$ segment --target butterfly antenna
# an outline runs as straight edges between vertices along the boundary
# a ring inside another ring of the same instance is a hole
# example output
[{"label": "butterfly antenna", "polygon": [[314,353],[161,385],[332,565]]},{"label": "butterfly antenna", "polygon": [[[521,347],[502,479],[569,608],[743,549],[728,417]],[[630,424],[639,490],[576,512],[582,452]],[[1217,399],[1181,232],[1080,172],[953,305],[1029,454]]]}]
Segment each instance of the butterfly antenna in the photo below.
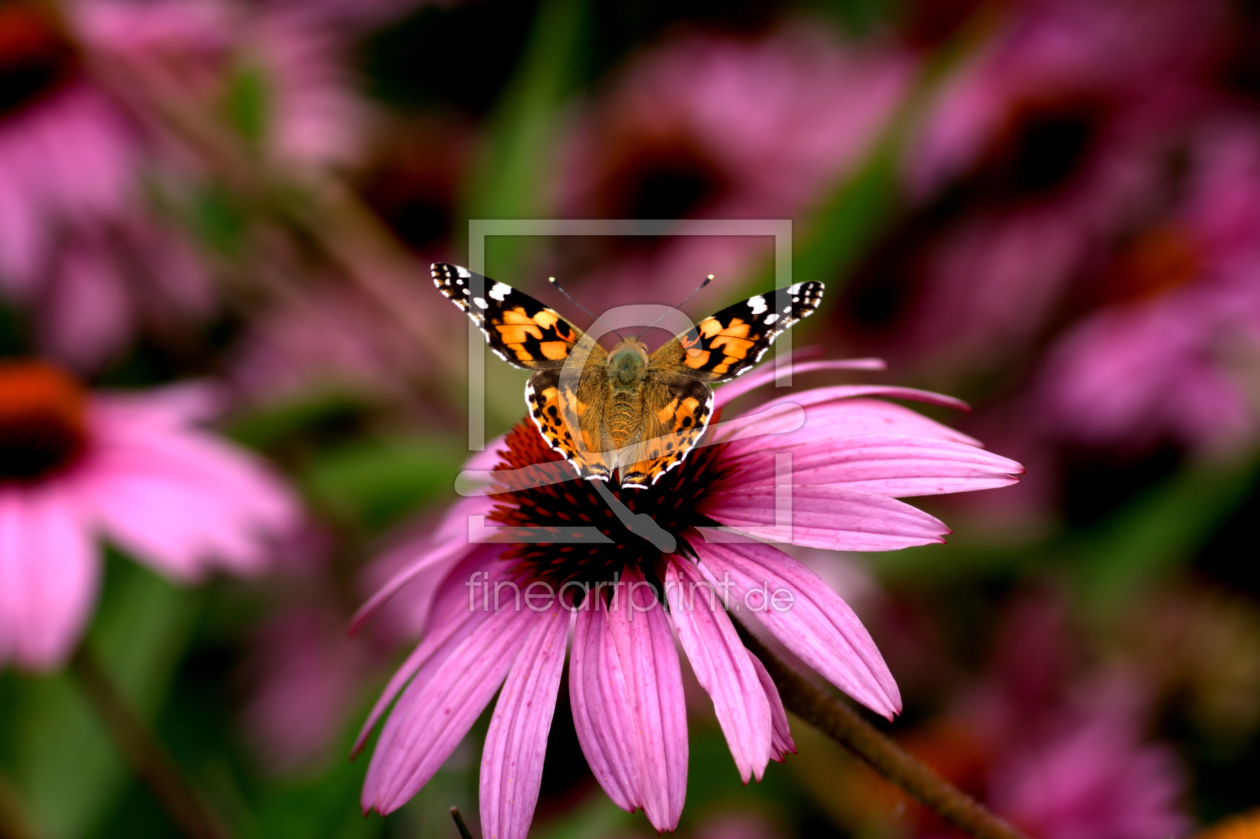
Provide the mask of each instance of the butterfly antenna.
[{"label": "butterfly antenna", "polygon": [[[602,322],[602,319],[589,310],[574,298],[561,286],[556,278],[554,276],[548,277],[548,281],[554,286],[568,299],[576,306],[595,320]],[[624,340],[623,336],[616,330],[609,327],[620,339]]]},{"label": "butterfly antenna", "polygon": [[[709,284],[714,280],[714,275],[710,274],[680,303],[669,311],[672,311],[679,309],[692,299],[698,292]],[[637,338],[643,334],[670,313],[667,311],[650,324],[646,326],[635,337]]]}]

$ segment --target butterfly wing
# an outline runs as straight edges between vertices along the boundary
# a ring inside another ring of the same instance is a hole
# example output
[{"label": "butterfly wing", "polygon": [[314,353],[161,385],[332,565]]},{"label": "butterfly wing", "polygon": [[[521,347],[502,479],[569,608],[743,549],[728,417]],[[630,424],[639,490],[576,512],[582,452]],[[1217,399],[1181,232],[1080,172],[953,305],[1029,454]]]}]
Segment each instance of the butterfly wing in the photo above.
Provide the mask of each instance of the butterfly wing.
[{"label": "butterfly wing", "polygon": [[495,354],[514,366],[532,370],[559,370],[576,351],[593,360],[603,359],[605,352],[596,343],[586,338],[582,331],[532,297],[507,285],[455,265],[436,263],[431,267],[434,283],[440,292],[458,306],[482,331]]},{"label": "butterfly wing", "polygon": [[640,439],[623,457],[620,475],[622,488],[645,488],[653,484],[669,471],[680,464],[704,434],[712,411],[713,391],[707,383],[686,376],[676,376],[670,379],[650,377],[644,388],[642,431]]},{"label": "butterfly wing", "polygon": [[779,289],[772,294],[758,295],[724,309],[698,323],[691,329],[676,337],[652,354],[650,369],[660,373],[675,372],[706,382],[725,382],[747,371],[757,363],[778,335],[816,310],[821,300],[824,287],[821,282],[807,282]]},{"label": "butterfly wing", "polygon": [[606,378],[602,364],[589,364],[576,385],[559,369],[540,370],[530,377],[526,389],[526,398],[531,418],[552,449],[567,459],[579,471],[581,478],[607,480],[613,471],[615,454],[607,451],[602,429],[603,401],[607,393]]}]

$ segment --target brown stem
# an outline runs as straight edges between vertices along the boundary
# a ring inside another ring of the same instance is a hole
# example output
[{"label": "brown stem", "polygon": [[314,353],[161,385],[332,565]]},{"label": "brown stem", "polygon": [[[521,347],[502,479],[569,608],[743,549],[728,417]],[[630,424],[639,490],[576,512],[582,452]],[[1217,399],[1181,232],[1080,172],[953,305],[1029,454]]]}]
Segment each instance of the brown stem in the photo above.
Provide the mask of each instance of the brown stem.
[{"label": "brown stem", "polygon": [[229,834],[118,690],[107,672],[84,646],[72,659],[69,669],[78,682],[84,695],[99,717],[121,753],[183,834],[192,839],[228,839]]},{"label": "brown stem", "polygon": [[473,839],[472,835],[457,807],[451,806],[450,812],[461,838],[462,839]]},{"label": "brown stem", "polygon": [[840,700],[827,693],[780,660],[763,643],[742,627],[738,628],[747,648],[762,661],[777,687],[786,709],[854,753],[890,782],[975,839],[1028,839],[1023,834],[968,795],[951,784],[870,725]]}]

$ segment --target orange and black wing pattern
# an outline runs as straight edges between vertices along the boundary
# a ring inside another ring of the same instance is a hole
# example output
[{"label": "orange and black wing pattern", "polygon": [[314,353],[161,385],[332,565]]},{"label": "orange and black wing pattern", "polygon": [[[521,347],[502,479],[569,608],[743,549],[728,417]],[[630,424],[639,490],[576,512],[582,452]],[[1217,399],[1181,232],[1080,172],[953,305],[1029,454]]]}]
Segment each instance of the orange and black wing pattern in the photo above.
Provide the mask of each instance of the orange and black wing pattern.
[{"label": "orange and black wing pattern", "polygon": [[816,310],[821,301],[824,288],[821,282],[806,282],[779,289],[769,294],[757,295],[720,311],[658,349],[652,358],[654,368],[667,368],[704,382],[724,382],[748,371],[759,361],[778,335]]},{"label": "orange and black wing pattern", "polygon": [[464,268],[446,263],[437,263],[432,266],[433,279],[439,291],[458,306],[480,328],[493,352],[507,362],[521,368],[533,370],[561,369],[577,347],[593,358],[603,353],[603,349],[590,340],[583,341],[584,333],[554,311],[527,294]]}]

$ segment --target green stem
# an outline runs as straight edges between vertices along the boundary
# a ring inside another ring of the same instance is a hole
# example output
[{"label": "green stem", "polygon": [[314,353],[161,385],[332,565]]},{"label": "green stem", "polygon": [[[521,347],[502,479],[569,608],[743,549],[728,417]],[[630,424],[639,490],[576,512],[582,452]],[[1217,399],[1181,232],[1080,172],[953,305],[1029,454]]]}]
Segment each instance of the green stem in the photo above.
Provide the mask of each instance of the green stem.
[{"label": "green stem", "polygon": [[69,669],[122,755],[183,834],[192,839],[229,839],[230,835],[119,691],[106,671],[83,645],[71,661]]},{"label": "green stem", "polygon": [[948,782],[865,721],[844,703],[802,676],[775,656],[764,644],[742,627],[738,627],[748,649],[762,661],[777,687],[786,709],[851,751],[889,781],[949,822],[975,839],[1027,839],[1024,835],[971,797]]}]

